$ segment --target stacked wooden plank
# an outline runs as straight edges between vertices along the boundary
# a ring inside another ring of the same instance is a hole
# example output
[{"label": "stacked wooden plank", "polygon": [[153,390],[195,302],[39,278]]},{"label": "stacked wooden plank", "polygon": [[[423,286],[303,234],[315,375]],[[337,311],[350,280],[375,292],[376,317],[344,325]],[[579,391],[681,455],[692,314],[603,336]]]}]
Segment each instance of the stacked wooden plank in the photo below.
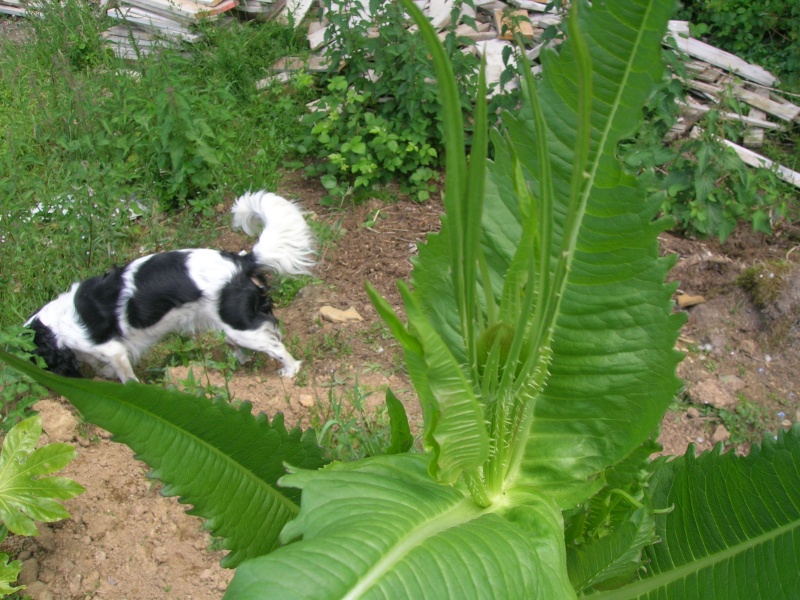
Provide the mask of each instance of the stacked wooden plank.
[{"label": "stacked wooden plank", "polygon": [[[689,91],[681,107],[682,116],[667,136],[668,141],[687,136],[697,136],[700,132],[695,123],[710,111],[715,109],[721,119],[742,122],[745,126],[741,145],[731,140],[719,139],[722,143],[732,148],[743,161],[750,166],[771,169],[784,181],[800,187],[800,173],[777,164],[752,150],[763,146],[765,131],[784,131],[800,122],[800,106],[789,101],[779,94],[775,87],[779,82],[773,74],[758,66],[750,64],[736,56],[705,43],[690,36],[688,23],[672,20],[665,43],[676,48],[687,57],[684,62],[688,76],[681,79]],[[746,107],[746,111],[736,112],[722,107],[731,100],[736,100],[740,106]]]},{"label": "stacked wooden plank", "polygon": [[214,19],[237,6],[239,0],[121,0],[119,7],[107,10],[108,16],[118,20],[119,24],[112,27],[102,34],[117,56],[127,59],[135,60],[140,56],[148,54],[168,45],[174,45],[180,42],[193,42],[198,38],[197,34],[192,32],[192,26],[202,19]]},{"label": "stacked wooden plank", "polygon": [[[787,100],[776,91],[777,78],[766,70],[691,37],[688,22],[671,20],[664,45],[677,49],[689,75],[683,79],[689,93],[681,104],[682,117],[667,137],[668,141],[691,135],[694,125],[709,111],[716,110],[721,118],[739,121],[746,126],[742,147],[730,140],[725,140],[747,164],[774,169],[779,177],[800,187],[800,174],[772,163],[752,150],[761,146],[766,131],[782,131],[800,122],[800,106]],[[501,93],[519,86],[516,79],[500,87],[501,76],[507,67],[504,56],[513,58],[514,36],[518,34],[526,38],[529,49],[526,53],[536,74],[542,67],[537,62],[543,47],[559,43],[559,37],[544,36],[547,27],[560,25],[563,12],[549,11],[546,3],[529,0],[474,0],[475,9],[463,4],[457,23],[452,24],[454,0],[415,0],[415,4],[423,11],[443,38],[447,27],[454,27],[466,50],[486,57],[487,79],[492,94]],[[324,65],[329,25],[325,14],[309,24],[308,41],[316,56],[312,59]],[[368,0],[352,0],[351,5],[351,19],[358,21],[371,20]],[[734,99],[747,108],[740,113],[724,107],[726,99]],[[275,65],[273,70],[281,74],[287,70],[286,65]]]},{"label": "stacked wooden plank", "polygon": [[27,15],[27,11],[22,1],[20,0],[0,0],[0,14],[5,14],[17,17],[23,17]]}]

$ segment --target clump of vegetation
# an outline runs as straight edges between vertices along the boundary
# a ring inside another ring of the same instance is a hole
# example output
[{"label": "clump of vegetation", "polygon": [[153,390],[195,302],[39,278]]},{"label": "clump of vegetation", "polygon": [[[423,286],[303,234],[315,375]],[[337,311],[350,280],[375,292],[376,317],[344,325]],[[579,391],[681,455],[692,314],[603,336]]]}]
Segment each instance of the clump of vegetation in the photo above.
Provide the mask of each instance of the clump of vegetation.
[{"label": "clump of vegetation", "polygon": [[684,0],[682,9],[678,13],[678,18],[689,20],[693,26],[693,35],[700,38],[707,36],[717,45],[741,57],[774,70],[782,77],[794,85],[800,83],[800,5],[794,0],[763,0],[755,4],[749,0]]},{"label": "clump of vegetation", "polygon": [[767,328],[770,345],[778,347],[787,341],[788,336],[800,328],[800,269],[794,264],[783,261],[770,261],[756,264],[744,271],[737,280],[737,284],[748,292],[764,317]]},{"label": "clump of vegetation", "polygon": [[[69,513],[60,502],[84,492],[84,488],[73,480],[53,474],[64,468],[78,453],[73,445],[62,443],[38,444],[42,433],[41,417],[33,415],[19,422],[4,434],[0,456],[0,543],[4,541],[9,531],[18,535],[37,536],[38,530],[35,521],[52,522],[69,518]],[[24,589],[25,585],[13,586],[22,568],[22,562],[18,560],[9,561],[9,554],[0,552],[0,597]]]},{"label": "clump of vegetation", "polygon": [[[743,131],[743,125],[719,119],[720,110],[741,113],[741,106],[730,96],[724,97],[719,107],[708,112],[698,123],[697,135],[666,142],[663,140],[680,116],[679,100],[687,93],[680,80],[671,76],[664,79],[645,107],[645,118],[637,134],[622,146],[622,156],[628,168],[648,180],[651,192],[660,196],[662,212],[675,218],[677,230],[686,234],[717,238],[724,242],[740,224],[747,224],[755,231],[768,234],[797,207],[792,188],[768,169],[751,169],[720,138],[738,139]],[[663,52],[671,71],[684,79],[690,77],[675,53],[669,49]]]},{"label": "clump of vegetation", "polygon": [[771,262],[758,263],[746,269],[737,279],[737,284],[750,293],[756,306],[763,309],[773,304],[784,291],[786,287],[788,276],[797,269],[790,263],[782,261],[769,261]]},{"label": "clump of vegetation", "polygon": [[[301,154],[317,159],[307,167],[307,173],[320,177],[329,194],[324,203],[340,203],[345,196],[359,200],[381,183],[396,180],[402,190],[418,201],[426,201],[435,187],[435,179],[443,163],[443,141],[435,79],[427,49],[418,37],[408,31],[405,12],[399,3],[371,0],[366,3],[370,18],[365,18],[362,3],[351,0],[325,0],[329,24],[325,39],[330,42],[326,56],[333,68],[324,85],[321,99],[303,119],[307,132],[297,147]],[[446,29],[444,43],[451,59],[462,110],[469,114],[475,102],[478,60],[474,55],[460,51],[459,44],[472,41],[456,36],[455,25],[460,19],[469,24],[475,20],[461,14],[463,5],[472,5],[471,0],[458,0],[453,3],[451,23]],[[492,108],[517,103],[518,94],[501,94],[495,97]],[[515,74],[512,67],[504,73],[504,84]]]}]

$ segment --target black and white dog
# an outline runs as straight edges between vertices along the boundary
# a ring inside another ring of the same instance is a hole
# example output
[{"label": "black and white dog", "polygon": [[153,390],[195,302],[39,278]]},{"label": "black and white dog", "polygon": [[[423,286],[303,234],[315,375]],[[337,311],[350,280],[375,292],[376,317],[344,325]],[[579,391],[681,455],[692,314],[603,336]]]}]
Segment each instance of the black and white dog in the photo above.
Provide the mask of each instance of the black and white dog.
[{"label": "black and white dog", "polygon": [[242,195],[232,207],[234,228],[255,236],[263,224],[259,239],[249,254],[235,254],[209,249],[187,249],[157,253],[136,259],[121,268],[115,267],[103,275],[78,283],[34,314],[25,324],[33,330],[37,351],[53,373],[69,376],[81,376],[80,365],[85,362],[106,378],[118,377],[121,381],[136,380],[132,365],[153,345],[170,332],[190,333],[211,330],[222,331],[240,360],[245,360],[241,347],[263,352],[282,363],[281,377],[294,377],[302,364],[292,357],[282,343],[277,321],[273,314],[266,274],[271,271],[282,274],[309,274],[315,263],[315,239],[301,211],[294,203],[272,193],[259,191]]}]

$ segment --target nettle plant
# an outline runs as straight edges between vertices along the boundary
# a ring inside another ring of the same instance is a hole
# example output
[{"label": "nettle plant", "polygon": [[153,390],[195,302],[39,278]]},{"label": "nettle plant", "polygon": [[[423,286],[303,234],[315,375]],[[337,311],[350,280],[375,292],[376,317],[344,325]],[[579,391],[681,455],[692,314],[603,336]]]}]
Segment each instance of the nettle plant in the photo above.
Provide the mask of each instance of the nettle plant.
[{"label": "nettle plant", "polygon": [[[285,431],[280,414],[271,422],[248,409],[140,385],[60,379],[4,354],[4,360],[68,397],[89,420],[108,429],[153,467],[152,475],[166,482],[164,493],[181,496],[230,550],[223,564],[238,568],[225,598],[577,598],[725,598],[792,597],[800,586],[797,543],[800,519],[800,427],[768,437],[746,457],[713,452],[651,461],[658,424],[680,384],[674,372],[680,357],[673,347],[683,318],[671,313],[671,286],[663,283],[671,261],[658,256],[657,237],[670,223],[653,219],[659,209],[638,179],[623,172],[616,157],[617,141],[634,132],[642,107],[661,71],[660,44],[672,6],[660,0],[573,1],[566,43],[544,56],[542,80],[526,77],[522,110],[505,114],[506,134],[491,133],[495,159],[487,161],[488,129],[477,126],[470,157],[465,156],[460,109],[447,55],[421,13],[404,0],[434,56],[446,128],[447,174],[443,228],[420,249],[410,285],[400,284],[409,322],[403,323],[371,287],[371,299],[400,343],[423,410],[422,452],[407,452],[407,424],[395,401],[389,403],[397,440],[385,454],[347,463],[326,463],[311,432]],[[475,123],[486,123],[486,104],[477,102]]]},{"label": "nettle plant", "polygon": [[[311,175],[318,176],[329,193],[323,204],[338,203],[347,195],[359,199],[379,185],[393,180],[416,201],[426,201],[436,188],[434,181],[441,167],[441,128],[436,86],[433,80],[433,71],[423,39],[409,32],[401,4],[376,0],[325,0],[326,18],[331,22],[326,30],[327,58],[332,68],[325,81],[325,91],[319,101],[301,120],[308,130],[296,146],[298,152],[318,160],[305,169]],[[455,28],[465,5],[472,5],[471,0],[455,0],[451,5],[451,25],[447,26],[444,42],[451,55],[462,107],[470,107],[476,90],[478,59],[471,54],[459,52]],[[466,15],[465,22],[473,23]]]}]

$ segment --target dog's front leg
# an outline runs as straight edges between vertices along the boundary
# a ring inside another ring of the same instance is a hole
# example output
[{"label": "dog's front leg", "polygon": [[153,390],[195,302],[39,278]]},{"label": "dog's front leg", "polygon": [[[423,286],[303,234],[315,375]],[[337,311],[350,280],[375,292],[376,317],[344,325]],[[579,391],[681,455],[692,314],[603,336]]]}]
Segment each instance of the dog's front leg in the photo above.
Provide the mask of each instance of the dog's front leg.
[{"label": "dog's front leg", "polygon": [[100,374],[104,377],[110,379],[115,375],[124,383],[131,380],[138,381],[133,369],[127,349],[120,341],[111,341],[96,347],[92,353],[94,359],[98,362],[103,365]]},{"label": "dog's front leg", "polygon": [[225,329],[226,341],[231,345],[265,353],[272,358],[281,362],[282,366],[279,372],[279,376],[290,378],[296,376],[302,366],[302,361],[296,360],[288,351],[280,339],[279,334],[272,324],[259,329],[249,330],[238,330],[230,328]]}]

